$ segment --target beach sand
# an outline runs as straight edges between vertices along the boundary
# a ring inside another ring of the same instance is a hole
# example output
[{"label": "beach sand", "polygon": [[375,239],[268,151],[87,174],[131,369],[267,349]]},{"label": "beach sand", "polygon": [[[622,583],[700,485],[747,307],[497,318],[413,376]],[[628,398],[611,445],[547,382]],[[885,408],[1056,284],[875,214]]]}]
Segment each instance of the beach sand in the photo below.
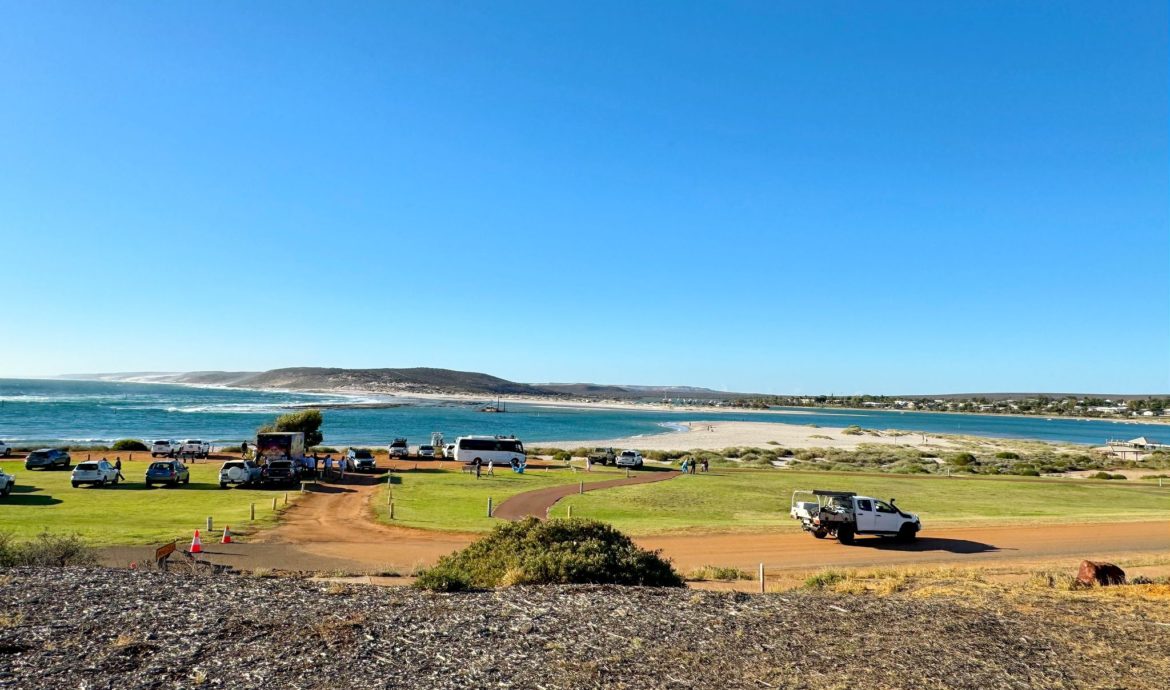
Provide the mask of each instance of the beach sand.
[{"label": "beach sand", "polygon": [[705,420],[686,422],[690,430],[671,433],[602,440],[561,441],[551,442],[530,441],[526,445],[570,449],[585,446],[633,448],[643,450],[717,450],[733,446],[805,448],[855,448],[862,444],[879,444],[909,446],[926,450],[953,447],[952,442],[938,436],[918,433],[906,433],[896,436],[882,434],[878,436],[868,434],[856,435],[845,434],[843,429],[827,428],[766,422],[752,422]]}]

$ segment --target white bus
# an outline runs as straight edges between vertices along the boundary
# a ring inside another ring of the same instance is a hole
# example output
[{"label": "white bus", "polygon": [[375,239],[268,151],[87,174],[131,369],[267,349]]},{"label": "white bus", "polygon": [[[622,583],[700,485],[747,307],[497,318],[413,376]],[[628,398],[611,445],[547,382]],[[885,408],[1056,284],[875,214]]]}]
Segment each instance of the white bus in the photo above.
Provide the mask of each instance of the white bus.
[{"label": "white bus", "polygon": [[454,456],[455,460],[464,463],[473,463],[478,459],[482,464],[486,464],[490,461],[496,465],[523,465],[526,461],[526,455],[522,443],[514,437],[494,436],[467,436],[456,439]]}]

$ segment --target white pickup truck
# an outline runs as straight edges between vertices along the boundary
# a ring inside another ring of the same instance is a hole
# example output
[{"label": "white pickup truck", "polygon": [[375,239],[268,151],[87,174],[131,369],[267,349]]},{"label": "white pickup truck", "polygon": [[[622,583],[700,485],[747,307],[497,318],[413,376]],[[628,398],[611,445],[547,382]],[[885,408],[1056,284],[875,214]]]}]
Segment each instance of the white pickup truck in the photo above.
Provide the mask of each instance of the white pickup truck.
[{"label": "white pickup truck", "polygon": [[176,456],[196,458],[207,458],[210,453],[210,443],[195,439],[189,439],[184,441],[179,447]]},{"label": "white pickup truck", "polygon": [[0,441],[0,457],[9,457],[11,453],[11,447],[3,441]]},{"label": "white pickup truck", "polygon": [[819,490],[798,490],[793,493],[789,516],[800,521],[803,529],[819,539],[829,536],[835,536],[841,544],[852,544],[856,535],[874,535],[882,537],[895,537],[904,541],[913,541],[922,527],[918,515],[906,513],[897,508],[892,498],[888,503],[871,497],[858,496],[854,492]]},{"label": "white pickup truck", "polygon": [[7,473],[0,469],[0,497],[7,497],[11,492],[16,480],[14,475]]}]

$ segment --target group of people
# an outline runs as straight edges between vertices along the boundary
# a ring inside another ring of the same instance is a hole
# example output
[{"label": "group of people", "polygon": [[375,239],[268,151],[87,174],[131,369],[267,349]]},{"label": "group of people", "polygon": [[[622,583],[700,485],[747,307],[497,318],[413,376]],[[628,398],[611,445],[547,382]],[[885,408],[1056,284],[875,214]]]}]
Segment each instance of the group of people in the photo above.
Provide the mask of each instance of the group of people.
[{"label": "group of people", "polygon": [[705,473],[709,471],[709,462],[708,458],[696,459],[689,456],[683,459],[680,468],[683,474],[695,474],[700,471]]}]

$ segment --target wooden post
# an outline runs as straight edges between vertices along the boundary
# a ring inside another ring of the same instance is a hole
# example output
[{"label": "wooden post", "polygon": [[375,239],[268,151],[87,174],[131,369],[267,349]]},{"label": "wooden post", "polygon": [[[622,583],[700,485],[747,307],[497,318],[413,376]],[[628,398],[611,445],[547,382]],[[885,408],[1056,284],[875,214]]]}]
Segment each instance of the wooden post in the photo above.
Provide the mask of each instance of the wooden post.
[{"label": "wooden post", "polygon": [[395,518],[395,514],[394,503],[391,501],[389,504],[389,519],[392,520]]},{"label": "wooden post", "polygon": [[489,495],[487,502],[487,517],[492,517],[493,510],[492,505],[492,499]]},{"label": "wooden post", "polygon": [[567,516],[570,520],[572,517],[572,506],[570,503],[567,508]]},{"label": "wooden post", "polygon": [[584,492],[584,483],[583,481],[579,483],[579,494],[583,494]]},{"label": "wooden post", "polygon": [[250,520],[254,521],[255,519],[255,503],[251,503],[250,506]]},{"label": "wooden post", "polygon": [[277,498],[273,496],[272,501],[272,509],[274,512],[277,508]]},{"label": "wooden post", "polygon": [[209,533],[213,531],[213,519],[210,515],[206,519],[206,531]]},{"label": "wooden post", "polygon": [[284,505],[287,505],[289,500],[288,492],[284,492]]},{"label": "wooden post", "polygon": [[758,568],[759,584],[759,593],[765,593],[765,578],[764,563],[760,563]]},{"label": "wooden post", "polygon": [[627,479],[628,478],[630,477],[630,469],[627,467],[625,471],[625,475]]}]

